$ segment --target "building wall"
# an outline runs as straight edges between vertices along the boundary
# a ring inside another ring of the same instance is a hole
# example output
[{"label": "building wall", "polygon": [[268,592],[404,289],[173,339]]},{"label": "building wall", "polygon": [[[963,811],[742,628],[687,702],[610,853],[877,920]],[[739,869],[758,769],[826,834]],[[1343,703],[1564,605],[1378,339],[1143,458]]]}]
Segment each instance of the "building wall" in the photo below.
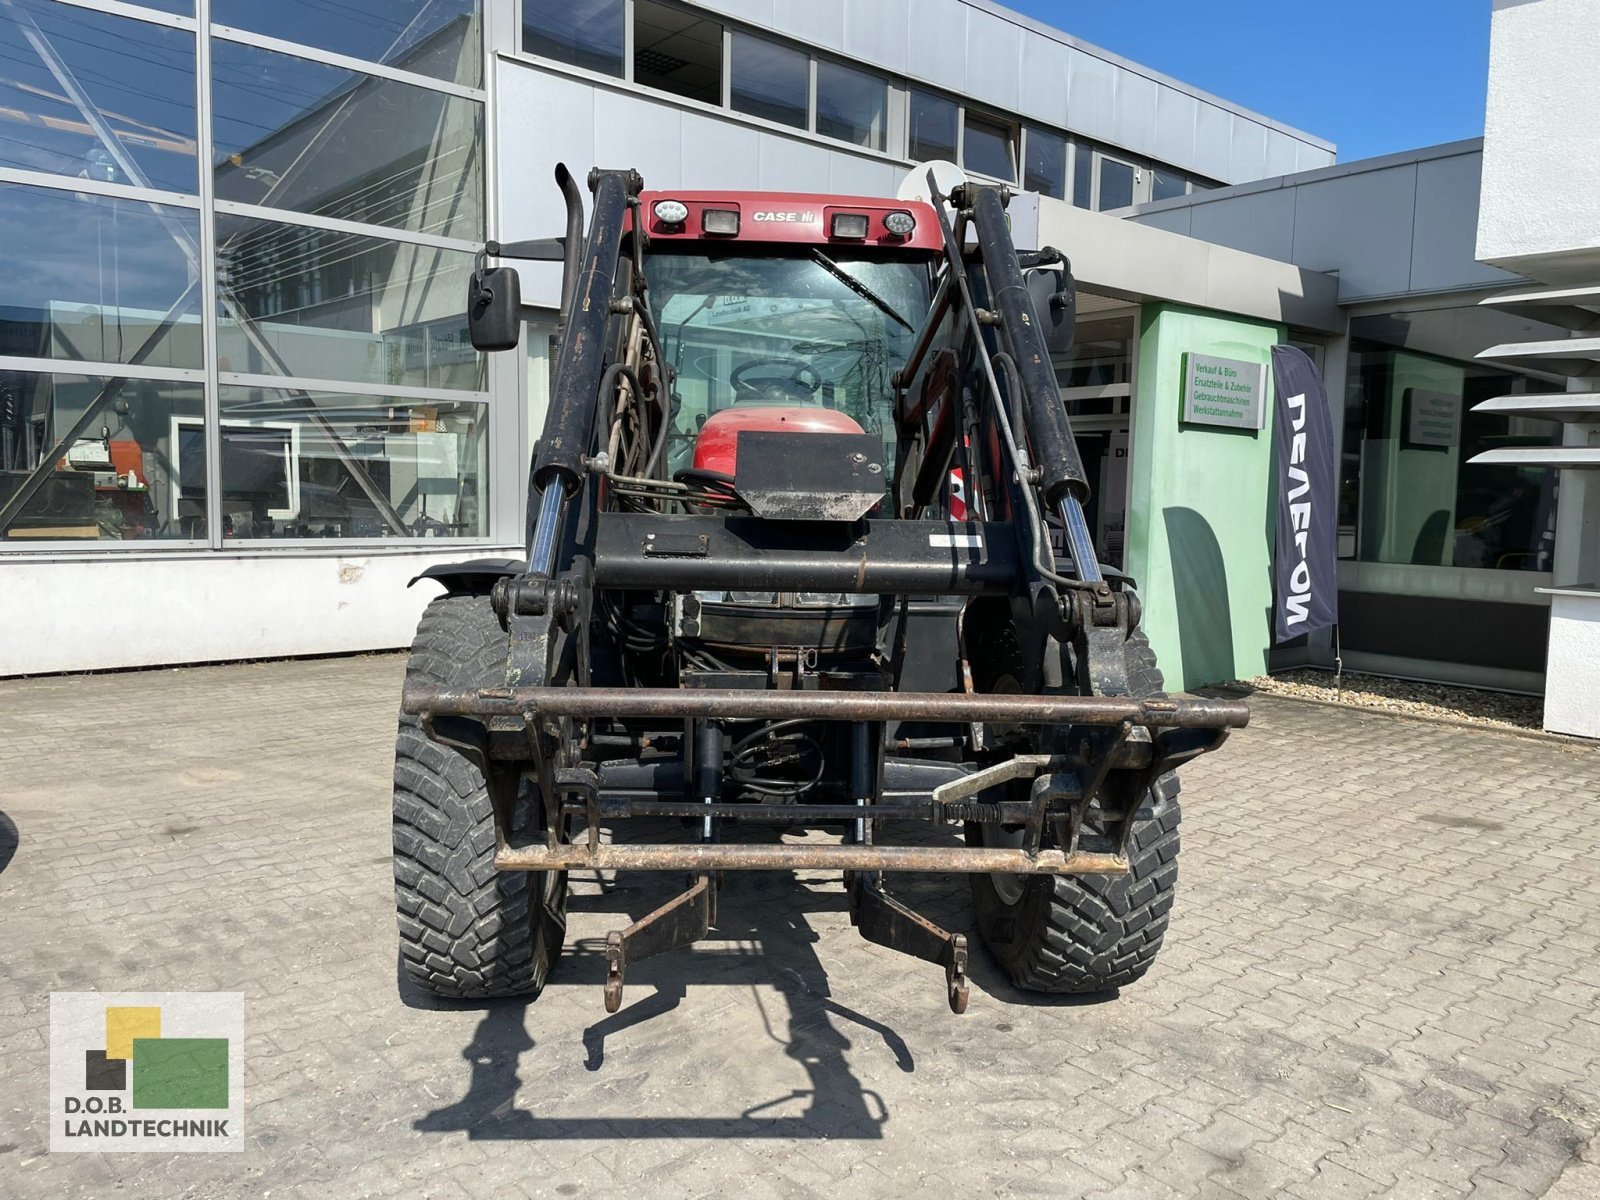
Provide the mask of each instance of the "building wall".
[{"label": "building wall", "polygon": [[1172,690],[1264,675],[1271,641],[1272,567],[1272,403],[1264,396],[1265,422],[1260,432],[1184,424],[1180,421],[1185,353],[1195,353],[1268,364],[1272,346],[1284,340],[1285,327],[1169,305],[1145,305],[1141,322],[1136,399],[1133,414],[1127,550],[1128,569],[1138,583],[1144,607],[1143,625]]},{"label": "building wall", "polygon": [[1334,162],[1333,145],[1119,57],[986,0],[700,0],[698,5],[1025,117],[1029,117],[1227,183],[1314,168]]},{"label": "building wall", "polygon": [[1600,273],[1600,119],[1600,25],[1592,0],[1494,0],[1484,145],[1483,198],[1476,248],[1476,257],[1549,282],[1592,282]]},{"label": "building wall", "polygon": [[1340,302],[1352,304],[1408,295],[1490,287],[1517,281],[1516,275],[1476,262],[1475,247],[1484,156],[1481,142],[1472,140],[1190,195],[1140,207],[1130,220],[1338,276]]},{"label": "building wall", "polygon": [[408,589],[407,582],[430,565],[461,560],[461,550],[402,555],[348,550],[335,555],[82,557],[26,566],[0,565],[0,631],[0,675],[81,671],[402,648],[409,645],[423,608],[441,586],[425,580]]}]

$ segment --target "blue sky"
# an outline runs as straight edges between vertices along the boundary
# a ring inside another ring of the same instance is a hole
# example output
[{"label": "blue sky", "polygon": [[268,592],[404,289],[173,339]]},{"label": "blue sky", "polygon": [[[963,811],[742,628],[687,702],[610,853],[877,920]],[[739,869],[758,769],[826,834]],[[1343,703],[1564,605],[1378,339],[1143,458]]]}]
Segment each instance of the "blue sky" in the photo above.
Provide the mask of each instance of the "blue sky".
[{"label": "blue sky", "polygon": [[1342,162],[1482,135],[1491,0],[1002,0],[1007,6],[1090,42],[1263,114],[1337,143]]}]

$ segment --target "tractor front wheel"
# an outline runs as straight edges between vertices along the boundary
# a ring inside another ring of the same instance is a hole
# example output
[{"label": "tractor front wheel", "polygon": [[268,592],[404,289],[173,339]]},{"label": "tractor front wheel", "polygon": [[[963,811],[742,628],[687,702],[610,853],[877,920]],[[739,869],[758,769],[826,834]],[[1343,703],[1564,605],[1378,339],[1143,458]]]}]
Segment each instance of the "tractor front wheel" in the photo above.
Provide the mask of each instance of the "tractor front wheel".
[{"label": "tractor front wheel", "polygon": [[[974,874],[970,878],[978,927],[986,948],[1016,986],[1028,991],[1088,994],[1109,991],[1135,982],[1151,967],[1162,944],[1177,883],[1180,811],[1177,776],[1169,773],[1156,780],[1139,799],[1128,847],[1129,869],[1125,875],[1035,876]],[[974,673],[984,672],[980,691],[1015,691],[1016,649],[1008,629],[1000,628],[974,658]],[[1162,697],[1162,677],[1144,634],[1135,632],[1127,643],[1127,668],[1133,694],[1142,698]],[[967,825],[967,840],[974,845],[1021,846],[1022,830],[974,823]],[[1091,809],[1090,824],[1097,824],[1097,814]]]},{"label": "tractor front wheel", "polygon": [[[565,934],[567,880],[564,873],[499,872],[494,866],[496,835],[491,783],[476,764],[456,750],[429,739],[414,716],[401,715],[396,744],[393,815],[393,863],[401,961],[407,977],[422,990],[445,997],[469,1000],[540,992]],[[447,595],[432,601],[421,618],[407,667],[406,683],[466,688],[503,685],[508,639],[484,595]],[[542,818],[537,792],[529,782],[510,772],[492,785],[505,791],[513,831],[536,826]]]}]

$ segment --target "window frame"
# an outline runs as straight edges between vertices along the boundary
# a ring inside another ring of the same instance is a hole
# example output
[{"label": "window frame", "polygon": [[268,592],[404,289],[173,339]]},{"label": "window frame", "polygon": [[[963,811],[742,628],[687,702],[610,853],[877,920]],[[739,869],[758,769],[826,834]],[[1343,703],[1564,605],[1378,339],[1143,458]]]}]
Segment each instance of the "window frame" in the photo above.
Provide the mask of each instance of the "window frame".
[{"label": "window frame", "polygon": [[[1018,185],[1019,177],[1022,122],[1018,119],[998,111],[962,103],[960,107],[961,115],[958,133],[958,156],[957,163],[964,172],[974,173],[1014,186]],[[1012,166],[1009,179],[968,168],[966,161],[968,120],[975,116],[979,123],[1008,131],[1007,146]]]}]

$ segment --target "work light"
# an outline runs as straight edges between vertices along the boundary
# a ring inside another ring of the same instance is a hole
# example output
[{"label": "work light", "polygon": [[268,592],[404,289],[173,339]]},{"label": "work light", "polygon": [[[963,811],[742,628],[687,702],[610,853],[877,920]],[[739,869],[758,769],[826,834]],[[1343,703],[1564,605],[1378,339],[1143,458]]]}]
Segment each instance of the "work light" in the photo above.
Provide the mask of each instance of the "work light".
[{"label": "work light", "polygon": [[702,231],[706,234],[733,236],[739,234],[740,222],[740,215],[737,210],[707,209],[702,212]]},{"label": "work light", "polygon": [[867,237],[869,226],[868,218],[865,214],[853,213],[835,213],[832,219],[831,236],[838,239],[863,240]]},{"label": "work light", "polygon": [[688,214],[688,208],[684,203],[676,200],[662,200],[656,202],[654,206],[654,216],[662,223],[668,225],[680,225],[686,221]]},{"label": "work light", "polygon": [[894,211],[885,215],[884,220],[885,227],[890,234],[900,238],[908,237],[915,230],[916,222],[911,213],[903,211]]}]

